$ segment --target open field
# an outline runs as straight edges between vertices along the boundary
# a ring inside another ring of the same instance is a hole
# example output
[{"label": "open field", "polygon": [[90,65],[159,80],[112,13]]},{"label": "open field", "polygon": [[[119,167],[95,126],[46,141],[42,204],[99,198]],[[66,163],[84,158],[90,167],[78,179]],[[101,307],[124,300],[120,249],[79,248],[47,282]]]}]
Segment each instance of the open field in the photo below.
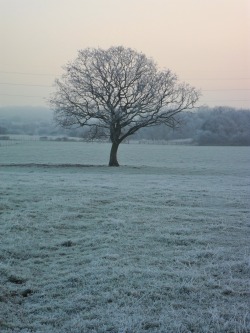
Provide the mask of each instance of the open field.
[{"label": "open field", "polygon": [[96,332],[127,333],[157,332],[170,333],[204,332],[209,333],[250,333],[249,303],[250,295],[249,285],[250,157],[250,147],[222,147],[122,145],[119,154],[120,169],[106,167],[110,146],[106,144],[46,142],[21,142],[15,145],[0,147],[0,333],[47,333],[92,333]]}]

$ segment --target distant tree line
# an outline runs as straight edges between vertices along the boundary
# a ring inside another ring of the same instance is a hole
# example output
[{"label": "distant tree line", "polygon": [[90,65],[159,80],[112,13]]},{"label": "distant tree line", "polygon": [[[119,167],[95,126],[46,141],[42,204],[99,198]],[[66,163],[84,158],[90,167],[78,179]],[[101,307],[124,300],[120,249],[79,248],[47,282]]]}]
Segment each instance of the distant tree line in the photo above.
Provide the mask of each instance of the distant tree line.
[{"label": "distant tree line", "polygon": [[203,107],[192,113],[183,113],[180,117],[180,121],[179,125],[176,129],[172,130],[163,126],[159,126],[158,128],[149,128],[140,133],[141,138],[147,138],[153,140],[164,140],[185,139],[189,138],[192,139],[194,144],[201,145],[241,145],[246,146],[250,145],[250,110],[236,109],[228,107],[215,107],[213,108]]},{"label": "distant tree line", "polygon": [[[237,109],[226,107],[216,107],[212,108],[206,107],[202,107],[193,112],[183,112],[179,118],[179,125],[174,129],[161,125],[154,127],[144,128],[137,132],[131,139],[140,140],[165,140],[188,139],[192,139],[193,143],[199,145],[231,145],[250,146],[250,109]],[[78,128],[69,130],[63,129],[55,125],[52,118],[52,111],[44,108],[30,108],[22,108],[0,108],[0,135],[19,134],[46,136],[66,136],[87,138],[89,133],[83,128]]]}]

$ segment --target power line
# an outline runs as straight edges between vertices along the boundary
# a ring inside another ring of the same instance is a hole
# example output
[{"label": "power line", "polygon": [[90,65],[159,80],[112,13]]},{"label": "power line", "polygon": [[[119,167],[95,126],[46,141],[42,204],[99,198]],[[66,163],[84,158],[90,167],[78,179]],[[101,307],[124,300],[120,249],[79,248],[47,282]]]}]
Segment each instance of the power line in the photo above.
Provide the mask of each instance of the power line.
[{"label": "power line", "polygon": [[[18,83],[14,83],[0,82],[0,85],[4,85],[17,86],[23,86],[40,87],[53,87],[53,85],[49,85],[35,84],[30,84]],[[235,88],[237,89],[204,89],[200,89],[205,92],[214,91],[250,91],[250,89],[241,89]]]},{"label": "power line", "polygon": [[29,95],[15,94],[0,94],[0,96],[4,96],[19,97],[24,97],[39,98],[46,98],[43,96]]},{"label": "power line", "polygon": [[205,90],[201,89],[203,92],[216,91],[250,91],[250,89],[203,89]]},{"label": "power line", "polygon": [[[45,73],[26,72],[10,71],[0,71],[1,74],[11,74],[24,75],[41,76],[52,76],[54,77],[59,75],[60,74]],[[231,78],[187,78],[187,80],[205,80],[209,81],[226,80],[224,81],[231,80],[250,80],[250,77],[245,77],[235,78],[229,77]]]},{"label": "power line", "polygon": [[53,87],[52,85],[48,85],[34,84],[27,84],[19,83],[21,84],[17,83],[18,84],[14,83],[0,83],[0,85],[4,85],[19,86],[30,86],[45,87]]},{"label": "power line", "polygon": [[209,100],[211,101],[206,101],[209,102],[213,103],[216,102],[250,102],[250,100]]},{"label": "power line", "polygon": [[189,80],[204,81],[202,80],[207,81],[230,81],[245,80],[250,80],[250,78],[245,77],[243,78],[188,78],[185,80]]},{"label": "power line", "polygon": [[23,72],[7,71],[0,71],[1,74],[5,74],[24,75],[39,76],[52,76],[54,77],[58,75],[47,73],[41,73]]},{"label": "power line", "polygon": [[[45,96],[31,95],[12,94],[0,94],[0,96],[5,96],[22,97],[37,98],[41,98],[45,99],[46,98]],[[206,101],[211,103],[220,102],[250,102],[250,100],[238,100],[240,99],[234,100],[227,100],[223,99],[225,100],[212,100]]]},{"label": "power line", "polygon": [[214,100],[210,101],[212,100],[208,100],[204,99],[204,102],[209,103],[217,103],[232,102],[250,102],[250,99],[226,99],[216,100],[216,101]]}]

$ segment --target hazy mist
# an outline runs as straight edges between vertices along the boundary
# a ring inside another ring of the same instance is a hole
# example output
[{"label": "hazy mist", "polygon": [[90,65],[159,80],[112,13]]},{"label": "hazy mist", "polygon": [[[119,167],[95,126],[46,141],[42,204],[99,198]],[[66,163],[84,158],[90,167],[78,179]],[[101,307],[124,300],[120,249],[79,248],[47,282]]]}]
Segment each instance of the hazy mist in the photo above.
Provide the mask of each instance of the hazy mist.
[{"label": "hazy mist", "polygon": [[25,0],[13,0],[9,1],[1,1],[0,34],[1,41],[0,68],[0,106],[17,105],[45,106],[50,95],[55,77],[62,73],[62,66],[76,57],[78,48],[97,47],[107,48],[113,45],[121,45],[134,48],[152,58],[163,68],[169,68],[178,74],[179,78],[201,89],[203,93],[200,104],[206,104],[210,106],[225,105],[242,108],[250,108],[250,12],[248,0],[213,0],[209,1],[191,0],[145,0],[141,1],[125,0],[118,1],[112,0],[101,1],[97,0],[45,0],[41,1]]}]

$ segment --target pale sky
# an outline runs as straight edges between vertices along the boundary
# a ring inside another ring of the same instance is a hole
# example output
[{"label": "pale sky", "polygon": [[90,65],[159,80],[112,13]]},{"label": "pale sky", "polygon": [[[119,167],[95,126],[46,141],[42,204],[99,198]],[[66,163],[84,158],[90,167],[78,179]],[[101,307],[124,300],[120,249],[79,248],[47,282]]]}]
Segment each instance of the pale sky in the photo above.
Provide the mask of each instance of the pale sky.
[{"label": "pale sky", "polygon": [[121,45],[135,49],[154,59],[160,68],[169,68],[178,75],[179,79],[201,89],[203,95],[199,103],[210,106],[223,105],[250,109],[250,0],[0,0],[0,106],[21,105],[45,106],[53,87],[54,79],[62,73],[62,66],[77,57],[77,50],[92,47],[106,48],[113,46]]}]

